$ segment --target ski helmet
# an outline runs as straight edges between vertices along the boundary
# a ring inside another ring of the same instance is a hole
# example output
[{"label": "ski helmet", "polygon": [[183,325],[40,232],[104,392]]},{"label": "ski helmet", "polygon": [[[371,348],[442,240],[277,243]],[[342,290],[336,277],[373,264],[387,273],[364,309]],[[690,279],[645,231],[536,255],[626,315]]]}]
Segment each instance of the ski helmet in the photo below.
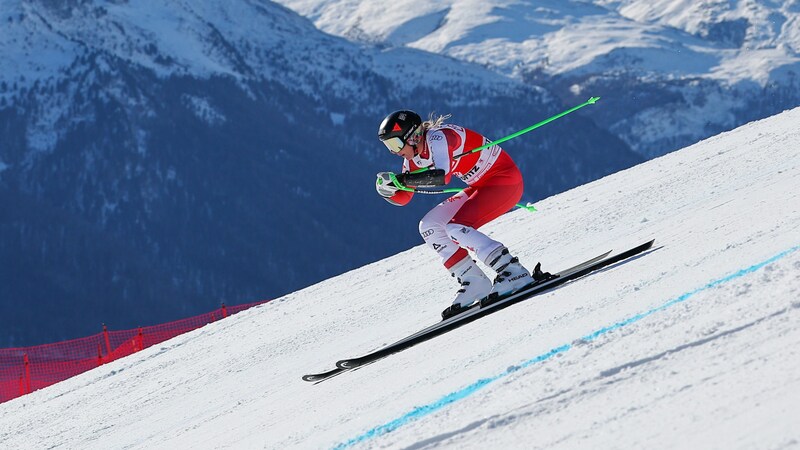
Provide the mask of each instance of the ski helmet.
[{"label": "ski helmet", "polygon": [[419,128],[422,123],[421,117],[415,112],[408,110],[400,110],[389,114],[382,122],[378,131],[378,137],[390,151],[395,154],[400,152],[412,136]]}]

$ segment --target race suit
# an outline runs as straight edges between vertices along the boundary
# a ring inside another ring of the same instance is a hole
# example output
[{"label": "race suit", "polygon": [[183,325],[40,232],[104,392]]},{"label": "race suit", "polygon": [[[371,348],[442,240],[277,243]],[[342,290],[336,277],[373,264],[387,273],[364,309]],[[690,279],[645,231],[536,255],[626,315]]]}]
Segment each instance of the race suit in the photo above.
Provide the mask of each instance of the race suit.
[{"label": "race suit", "polygon": [[[467,250],[471,250],[482,261],[503,244],[488,237],[477,229],[513,208],[520,201],[523,191],[523,181],[519,169],[506,152],[496,145],[460,158],[453,158],[490,142],[485,137],[471,130],[453,124],[445,124],[426,132],[413,159],[404,161],[403,173],[425,168],[436,168],[445,170],[445,184],[449,183],[452,176],[458,177],[468,185],[466,189],[440,203],[422,218],[419,225],[419,231],[426,244],[439,254],[445,267],[449,269],[469,255]],[[387,200],[397,205],[405,205],[411,200],[413,192],[399,191]]]}]

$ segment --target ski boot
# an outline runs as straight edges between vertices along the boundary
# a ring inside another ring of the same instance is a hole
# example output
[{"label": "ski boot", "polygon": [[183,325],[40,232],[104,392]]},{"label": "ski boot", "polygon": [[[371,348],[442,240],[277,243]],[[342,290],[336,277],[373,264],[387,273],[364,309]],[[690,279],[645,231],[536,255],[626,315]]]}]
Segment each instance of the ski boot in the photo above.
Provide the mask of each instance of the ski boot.
[{"label": "ski boot", "polygon": [[456,278],[461,286],[458,291],[451,305],[442,312],[442,319],[445,320],[467,310],[471,306],[479,302],[491,292],[492,286],[492,282],[476,264],[471,258],[468,257],[458,263],[450,269],[452,276]]},{"label": "ski boot", "polygon": [[549,277],[548,273],[542,272],[539,263],[531,274],[525,267],[521,265],[516,257],[512,257],[506,247],[501,247],[494,251],[487,257],[486,262],[497,274],[490,294],[493,298],[511,293],[536,282],[543,281]]}]

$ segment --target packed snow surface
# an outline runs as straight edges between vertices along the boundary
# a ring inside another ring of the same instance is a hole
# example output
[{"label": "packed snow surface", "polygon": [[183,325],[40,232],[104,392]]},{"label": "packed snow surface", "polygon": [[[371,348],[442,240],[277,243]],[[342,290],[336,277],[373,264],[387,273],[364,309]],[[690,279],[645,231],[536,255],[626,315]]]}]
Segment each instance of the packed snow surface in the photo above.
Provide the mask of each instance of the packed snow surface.
[{"label": "packed snow surface", "polygon": [[529,265],[541,260],[546,270],[558,270],[610,249],[621,250],[655,237],[656,246],[644,255],[503,310],[403,352],[316,385],[301,381],[301,375],[331,369],[336,360],[366,353],[435,322],[457,287],[430,250],[421,246],[299,291],[40,391],[0,405],[0,448],[332,448],[337,447],[452,448],[791,448],[800,445],[800,171],[800,107],[717,136],[684,149],[540,202],[536,213],[517,210],[484,227]]}]

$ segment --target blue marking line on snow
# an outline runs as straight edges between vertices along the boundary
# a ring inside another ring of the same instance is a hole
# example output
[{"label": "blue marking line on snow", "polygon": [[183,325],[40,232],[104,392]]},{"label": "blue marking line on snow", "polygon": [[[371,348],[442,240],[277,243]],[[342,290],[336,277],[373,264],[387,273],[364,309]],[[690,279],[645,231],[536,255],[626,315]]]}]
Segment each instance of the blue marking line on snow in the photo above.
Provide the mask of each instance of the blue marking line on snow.
[{"label": "blue marking line on snow", "polygon": [[[429,404],[417,407],[398,418],[373,428],[362,434],[334,447],[334,449],[344,449],[387,434],[407,424],[436,412],[451,404],[468,397],[495,382],[519,370],[547,360],[572,348],[573,344],[565,344],[510,368],[500,374],[487,378],[481,379],[470,385],[449,394]],[[641,320],[651,315],[669,308],[684,301],[701,292],[724,284],[758,270],[799,250],[800,246],[796,246],[780,253],[768,259],[724,277],[710,282],[703,286],[683,294],[659,306],[606,327],[597,330],[581,338],[580,341],[591,341],[605,334]]]}]

